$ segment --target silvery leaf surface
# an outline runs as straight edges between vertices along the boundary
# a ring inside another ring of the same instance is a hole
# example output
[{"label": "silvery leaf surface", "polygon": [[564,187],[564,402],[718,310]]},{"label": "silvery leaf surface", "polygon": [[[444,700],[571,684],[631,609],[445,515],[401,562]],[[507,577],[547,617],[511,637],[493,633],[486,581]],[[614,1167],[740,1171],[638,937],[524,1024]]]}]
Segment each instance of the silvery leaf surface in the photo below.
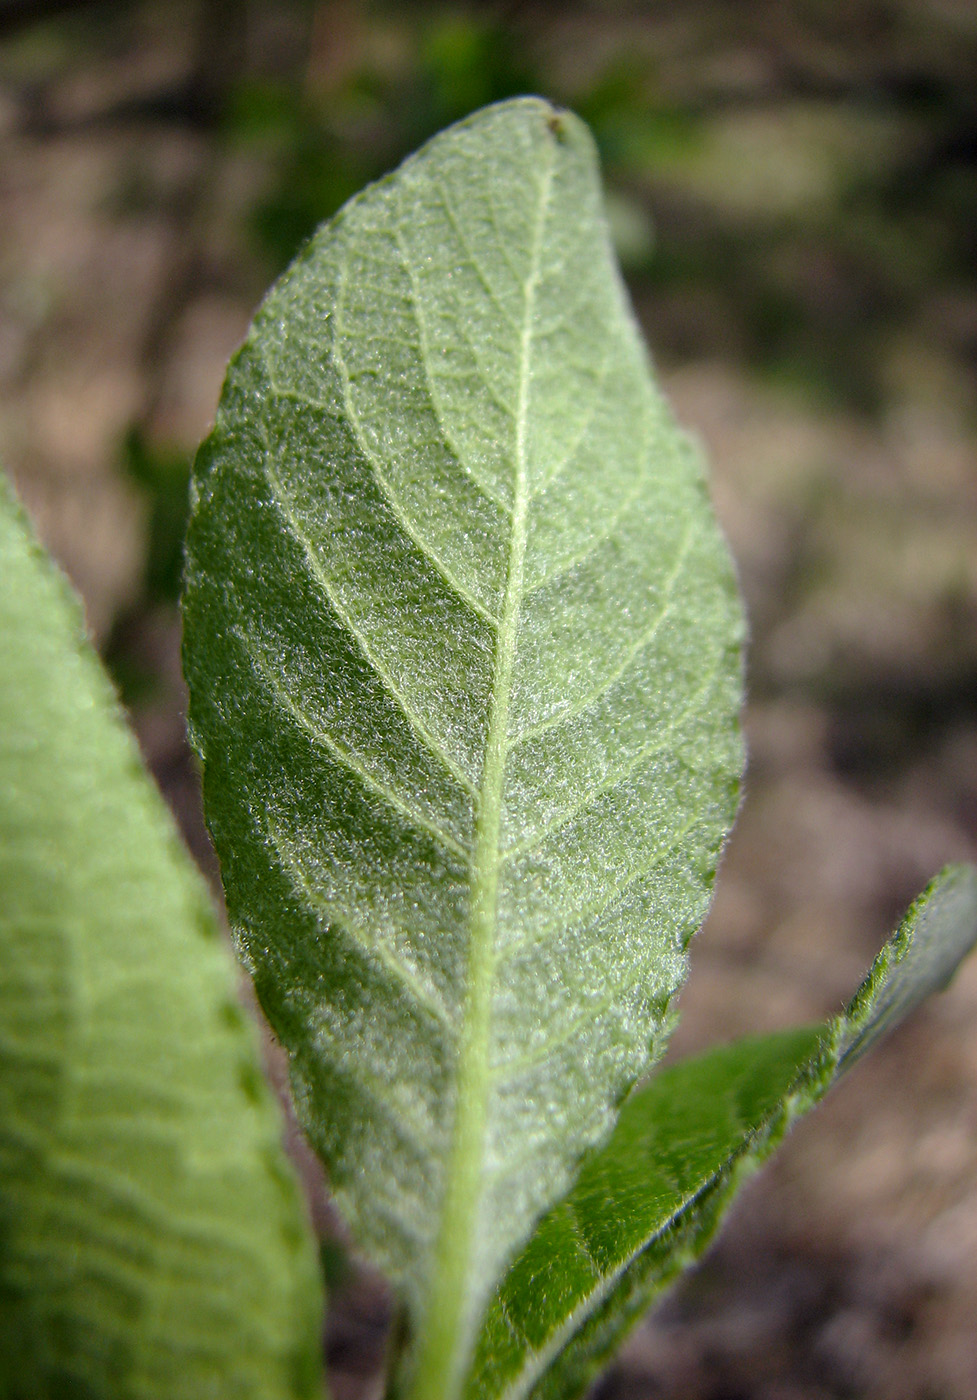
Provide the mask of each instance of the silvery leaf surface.
[{"label": "silvery leaf surface", "polygon": [[703,918],[738,786],[741,612],[729,559],[709,507],[700,460],[659,394],[611,252],[592,141],[579,120],[534,98],[493,107],[448,130],[326,224],[268,297],[229,372],[215,430],[197,458],[184,613],[192,730],[205,765],[205,798],[237,937],[269,1019],[289,1051],[299,1112],[362,1246],[404,1289],[412,1315],[414,1394],[448,1400],[460,1387],[480,1316],[500,1273],[541,1213],[569,1189],[579,1158],[610,1132],[622,1097],[662,1051],[690,937]]}]

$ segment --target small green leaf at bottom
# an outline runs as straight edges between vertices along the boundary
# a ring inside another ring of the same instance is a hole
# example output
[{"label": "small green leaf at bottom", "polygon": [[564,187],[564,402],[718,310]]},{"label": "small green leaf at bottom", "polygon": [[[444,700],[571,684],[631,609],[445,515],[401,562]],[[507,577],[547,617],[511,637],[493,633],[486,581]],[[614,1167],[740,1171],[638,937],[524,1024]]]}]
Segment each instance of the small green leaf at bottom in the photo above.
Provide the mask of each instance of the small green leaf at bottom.
[{"label": "small green leaf at bottom", "polygon": [[609,1143],[586,1160],[574,1190],[546,1216],[501,1283],[488,1311],[466,1388],[468,1399],[565,1400],[582,1392],[601,1365],[664,1287],[703,1253],[744,1179],[765,1160],[794,1120],[815,1105],[852,1061],[928,994],[943,987],[977,939],[977,869],[959,866],[946,868],[917,899],[843,1014],[824,1024],[741,1041],[667,1068],[628,1098]]}]

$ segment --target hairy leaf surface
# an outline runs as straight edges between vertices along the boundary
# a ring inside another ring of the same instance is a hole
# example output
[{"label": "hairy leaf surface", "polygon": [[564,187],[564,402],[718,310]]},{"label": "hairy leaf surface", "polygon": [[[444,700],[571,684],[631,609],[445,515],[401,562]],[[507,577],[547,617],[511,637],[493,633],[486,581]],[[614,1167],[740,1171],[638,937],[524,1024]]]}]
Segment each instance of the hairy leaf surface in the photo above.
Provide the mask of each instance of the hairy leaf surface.
[{"label": "hairy leaf surface", "polygon": [[533,98],[496,106],[447,131],[326,225],[270,295],[230,370],[216,428],[197,460],[185,614],[192,729],[205,763],[205,794],[234,924],[267,1014],[290,1052],[300,1112],[364,1245],[405,1287],[420,1330],[417,1394],[452,1395],[487,1291],[541,1212],[568,1189],[577,1159],[610,1131],[620,1098],[661,1051],[690,936],[701,921],[737,789],[740,613],[729,561],[708,505],[699,460],[658,393],[610,251],[592,142],[578,120]]},{"label": "hairy leaf surface", "polygon": [[501,1285],[487,1316],[466,1391],[470,1399],[559,1400],[582,1393],[604,1362],[662,1289],[705,1248],[742,1182],[770,1153],[794,1119],[814,1106],[856,1056],[928,994],[943,986],[977,938],[977,870],[950,866],[916,901],[844,1013],[827,1024],[739,1042],[664,1069],[627,1100],[609,1143],[586,1161],[571,1195],[547,1215]]},{"label": "hairy leaf surface", "polygon": [[4,482],[0,481],[0,1139],[0,1393],[8,1400],[201,1400],[218,1395],[250,1400],[293,1400],[318,1394],[321,1298],[313,1243],[280,1145],[281,1119],[263,1083],[253,1038],[236,1001],[234,964],[222,946],[205,892],[140,761],[98,661],[84,638],[77,601],[36,545]]}]

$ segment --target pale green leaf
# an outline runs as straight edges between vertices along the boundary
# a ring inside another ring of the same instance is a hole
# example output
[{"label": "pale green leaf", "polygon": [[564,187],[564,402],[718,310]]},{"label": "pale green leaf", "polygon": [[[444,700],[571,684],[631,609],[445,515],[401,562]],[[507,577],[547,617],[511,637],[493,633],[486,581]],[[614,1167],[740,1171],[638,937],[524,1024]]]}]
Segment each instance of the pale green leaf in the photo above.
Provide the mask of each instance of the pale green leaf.
[{"label": "pale green leaf", "polygon": [[0,1392],[6,1400],[212,1400],[293,1400],[318,1394],[321,1300],[313,1242],[280,1143],[281,1119],[261,1077],[254,1038],[236,1002],[234,966],[220,939],[205,891],[142,765],[96,657],[84,639],[78,603],[30,536],[25,520],[0,480],[0,1085]]},{"label": "pale green leaf", "polygon": [[266,301],[229,374],[215,431],[197,460],[185,617],[192,728],[205,763],[205,796],[233,922],[265,1010],[291,1055],[298,1108],[362,1244],[405,1288],[418,1335],[415,1394],[446,1400],[458,1389],[476,1325],[496,1279],[541,1212],[567,1191],[580,1154],[606,1137],[623,1094],[661,1052],[690,937],[705,913],[720,845],[733,813],[741,755],[738,733],[740,612],[729,560],[712,518],[698,458],[657,391],[610,249],[592,141],[581,122],[533,98],[493,107],[449,130],[324,227]]},{"label": "pale green leaf", "polygon": [[704,1249],[745,1177],[763,1161],[795,1118],[814,1105],[860,1052],[932,991],[942,987],[977,938],[977,870],[951,866],[917,899],[845,1012],[827,1024],[725,1046],[661,1071],[627,1100],[609,1143],[586,1162],[571,1194],[545,1218],[502,1283],[487,1316],[465,1393],[476,1400],[563,1400],[581,1393],[604,1361],[664,1287]]}]

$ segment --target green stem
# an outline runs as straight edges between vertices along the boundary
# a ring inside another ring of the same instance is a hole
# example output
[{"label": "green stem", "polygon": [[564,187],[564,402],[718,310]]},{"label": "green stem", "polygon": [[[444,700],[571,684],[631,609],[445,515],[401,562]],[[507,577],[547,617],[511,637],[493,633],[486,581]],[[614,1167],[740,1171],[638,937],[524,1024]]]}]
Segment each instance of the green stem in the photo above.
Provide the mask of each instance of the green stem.
[{"label": "green stem", "polygon": [[453,1142],[432,1280],[410,1393],[412,1400],[454,1400],[461,1390],[480,1304],[491,1280],[474,1280],[472,1275],[477,1266],[475,1229],[484,1190],[483,1172],[490,1077],[489,1040],[496,953],[495,940],[499,869],[499,846],[513,670],[522,593],[529,497],[526,452],[533,324],[543,228],[552,180],[552,165],[542,180],[529,277],[526,281],[514,450],[515,486],[506,589],[496,642],[491,706],[482,777],[478,792],[471,890],[471,928],[466,1005],[458,1060],[457,1103]]}]

